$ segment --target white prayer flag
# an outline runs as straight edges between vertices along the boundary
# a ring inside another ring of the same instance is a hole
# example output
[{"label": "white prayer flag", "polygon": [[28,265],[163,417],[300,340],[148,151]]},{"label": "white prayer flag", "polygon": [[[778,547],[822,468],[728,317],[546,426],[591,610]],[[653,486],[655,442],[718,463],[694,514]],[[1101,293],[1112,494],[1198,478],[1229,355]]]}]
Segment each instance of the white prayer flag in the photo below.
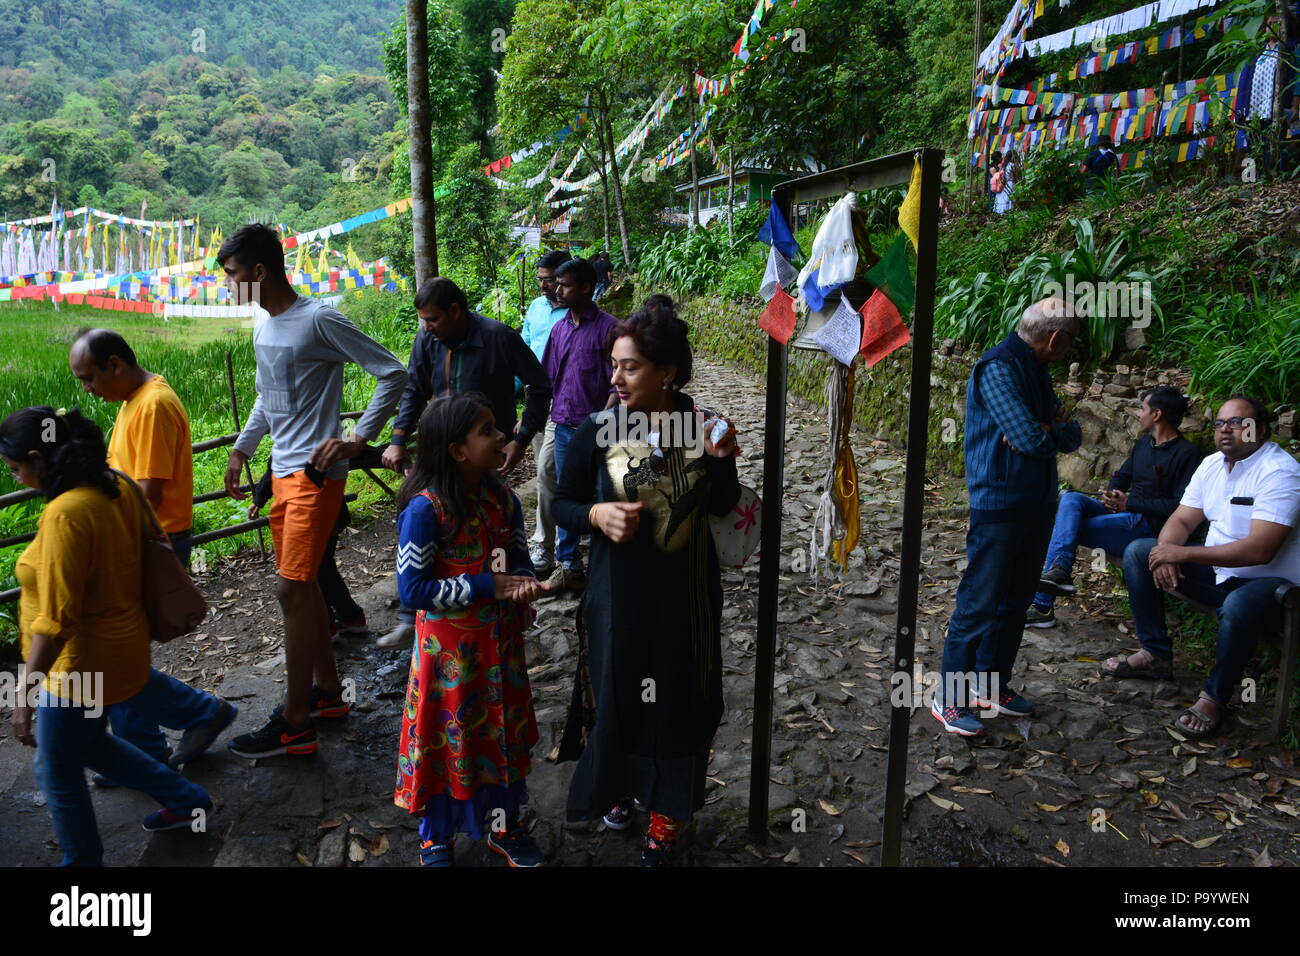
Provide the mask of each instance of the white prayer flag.
[{"label": "white prayer flag", "polygon": [[811,339],[843,365],[847,366],[852,364],[860,349],[862,336],[861,317],[851,306],[845,296],[841,293],[840,304],[828,322],[814,333]]},{"label": "white prayer flag", "polygon": [[798,277],[798,272],[773,245],[770,249],[765,273],[759,291],[760,296],[766,301],[770,301],[775,294],[777,288],[786,286]]}]

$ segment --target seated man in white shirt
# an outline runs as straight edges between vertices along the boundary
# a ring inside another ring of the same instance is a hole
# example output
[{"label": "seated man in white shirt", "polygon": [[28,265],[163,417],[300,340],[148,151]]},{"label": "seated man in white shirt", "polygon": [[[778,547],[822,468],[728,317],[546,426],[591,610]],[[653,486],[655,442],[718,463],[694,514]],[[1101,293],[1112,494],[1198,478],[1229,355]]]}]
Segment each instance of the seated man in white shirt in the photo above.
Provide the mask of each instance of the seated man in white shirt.
[{"label": "seated man in white shirt", "polygon": [[[1272,594],[1283,582],[1300,583],[1300,534],[1293,530],[1300,522],[1300,463],[1269,440],[1268,409],[1254,399],[1236,394],[1221,407],[1214,423],[1217,452],[1204,459],[1192,477],[1177,508],[1156,539],[1138,539],[1124,552],[1124,571],[1136,630],[1143,649],[1127,657],[1113,657],[1102,664],[1103,672],[1115,677],[1169,677],[1172,673],[1172,644],[1165,626],[1161,589],[1173,590],[1218,609],[1217,659],[1198,700],[1175,721],[1174,727],[1185,736],[1197,739],[1216,735],[1260,635],[1278,631],[1282,613]],[[1204,547],[1186,546],[1187,538],[1207,519],[1210,526]]]}]

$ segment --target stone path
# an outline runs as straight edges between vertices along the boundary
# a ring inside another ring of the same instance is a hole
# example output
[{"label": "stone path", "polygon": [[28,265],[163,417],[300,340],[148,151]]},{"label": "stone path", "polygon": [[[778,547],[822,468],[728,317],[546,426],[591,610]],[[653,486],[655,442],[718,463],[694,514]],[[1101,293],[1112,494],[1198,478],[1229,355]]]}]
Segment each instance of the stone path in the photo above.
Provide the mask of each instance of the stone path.
[{"label": "stone path", "polygon": [[[1118,579],[1096,574],[1079,578],[1081,597],[1059,609],[1061,628],[1027,632],[1016,675],[1040,710],[1035,720],[990,720],[988,740],[974,746],[940,731],[924,706],[912,715],[904,861],[922,865],[1279,865],[1300,863],[1300,775],[1291,752],[1265,742],[1270,697],[1243,707],[1230,733],[1207,745],[1177,740],[1166,725],[1194,696],[1208,662],[1176,661],[1176,684],[1100,679],[1096,662],[1134,643],[1114,605]],[[863,538],[844,580],[816,584],[791,567],[807,539],[826,464],[825,416],[793,405],[789,411],[777,685],[768,840],[759,842],[746,828],[758,562],[724,574],[724,677],[727,711],[712,754],[708,800],[684,846],[685,865],[872,865],[878,862],[890,689],[888,667],[901,530],[902,453],[880,442],[856,441],[863,496]],[[228,754],[223,741],[186,771],[218,800],[206,833],[144,834],[138,821],[154,807],[141,793],[96,791],[95,805],[110,865],[245,865],[406,866],[416,864],[415,820],[390,803],[407,651],[382,651],[368,641],[352,641],[340,649],[341,672],[357,682],[359,704],[345,721],[320,721],[322,748],[314,758],[278,758],[253,764]],[[257,726],[282,691],[279,615],[269,569],[253,553],[221,566],[204,584],[216,611],[196,640],[159,649],[156,663],[239,704],[235,733]],[[574,660],[574,597],[544,600],[529,644],[530,672],[542,737],[529,779],[536,834],[552,865],[630,865],[638,858],[638,829],[619,833],[561,822],[571,767],[546,760],[562,727]],[[928,500],[917,657],[921,671],[935,671],[963,557],[964,493],[960,481],[933,475]],[[49,865],[59,857],[31,770],[31,753],[7,737],[7,718],[0,749],[0,865]],[[393,625],[393,517],[385,512],[344,540],[339,561],[375,632]],[[740,461],[742,480],[761,488],[763,390],[746,374],[701,361],[692,395],[736,420],[748,456]],[[461,838],[457,859],[468,865],[503,865],[501,859]]]}]

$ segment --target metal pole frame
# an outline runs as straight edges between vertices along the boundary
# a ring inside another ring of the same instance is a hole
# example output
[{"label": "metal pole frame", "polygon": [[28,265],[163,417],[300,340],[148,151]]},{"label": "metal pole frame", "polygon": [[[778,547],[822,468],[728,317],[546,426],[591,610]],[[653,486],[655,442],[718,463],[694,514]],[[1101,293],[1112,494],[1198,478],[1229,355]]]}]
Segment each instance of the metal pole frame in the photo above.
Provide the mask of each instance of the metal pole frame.
[{"label": "metal pole frame", "polygon": [[[915,641],[929,413],[940,191],[944,152],[938,149],[920,148],[783,182],[773,188],[772,200],[789,220],[792,205],[846,193],[907,184],[917,158],[922,168],[916,280],[915,310],[911,330],[911,362],[902,539],[892,680],[911,686]],[[776,618],[781,550],[784,480],[788,347],[768,338],[763,487],[752,754],[748,826],[757,838],[766,838],[767,828],[776,642]],[[892,867],[900,864],[911,705],[891,708],[881,864]]]}]

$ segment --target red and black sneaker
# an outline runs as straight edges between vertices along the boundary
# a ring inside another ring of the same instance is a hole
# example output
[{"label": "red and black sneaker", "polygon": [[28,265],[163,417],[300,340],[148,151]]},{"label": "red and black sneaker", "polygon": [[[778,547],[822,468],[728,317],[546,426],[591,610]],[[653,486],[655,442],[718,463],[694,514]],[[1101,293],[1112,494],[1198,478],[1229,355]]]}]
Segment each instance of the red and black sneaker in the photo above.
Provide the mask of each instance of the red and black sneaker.
[{"label": "red and black sneaker", "polygon": [[[345,716],[350,712],[351,704],[342,697],[342,689],[337,695],[329,696],[313,683],[311,693],[309,714],[310,718],[340,718]],[[283,703],[274,709],[273,714],[279,717],[283,712]]]},{"label": "red and black sneaker", "polygon": [[273,714],[267,724],[260,730],[233,738],[228,744],[230,751],[238,756],[253,759],[282,755],[309,755],[318,751],[318,741],[315,729],[310,725],[303,729],[296,729],[290,726],[279,712]]}]

